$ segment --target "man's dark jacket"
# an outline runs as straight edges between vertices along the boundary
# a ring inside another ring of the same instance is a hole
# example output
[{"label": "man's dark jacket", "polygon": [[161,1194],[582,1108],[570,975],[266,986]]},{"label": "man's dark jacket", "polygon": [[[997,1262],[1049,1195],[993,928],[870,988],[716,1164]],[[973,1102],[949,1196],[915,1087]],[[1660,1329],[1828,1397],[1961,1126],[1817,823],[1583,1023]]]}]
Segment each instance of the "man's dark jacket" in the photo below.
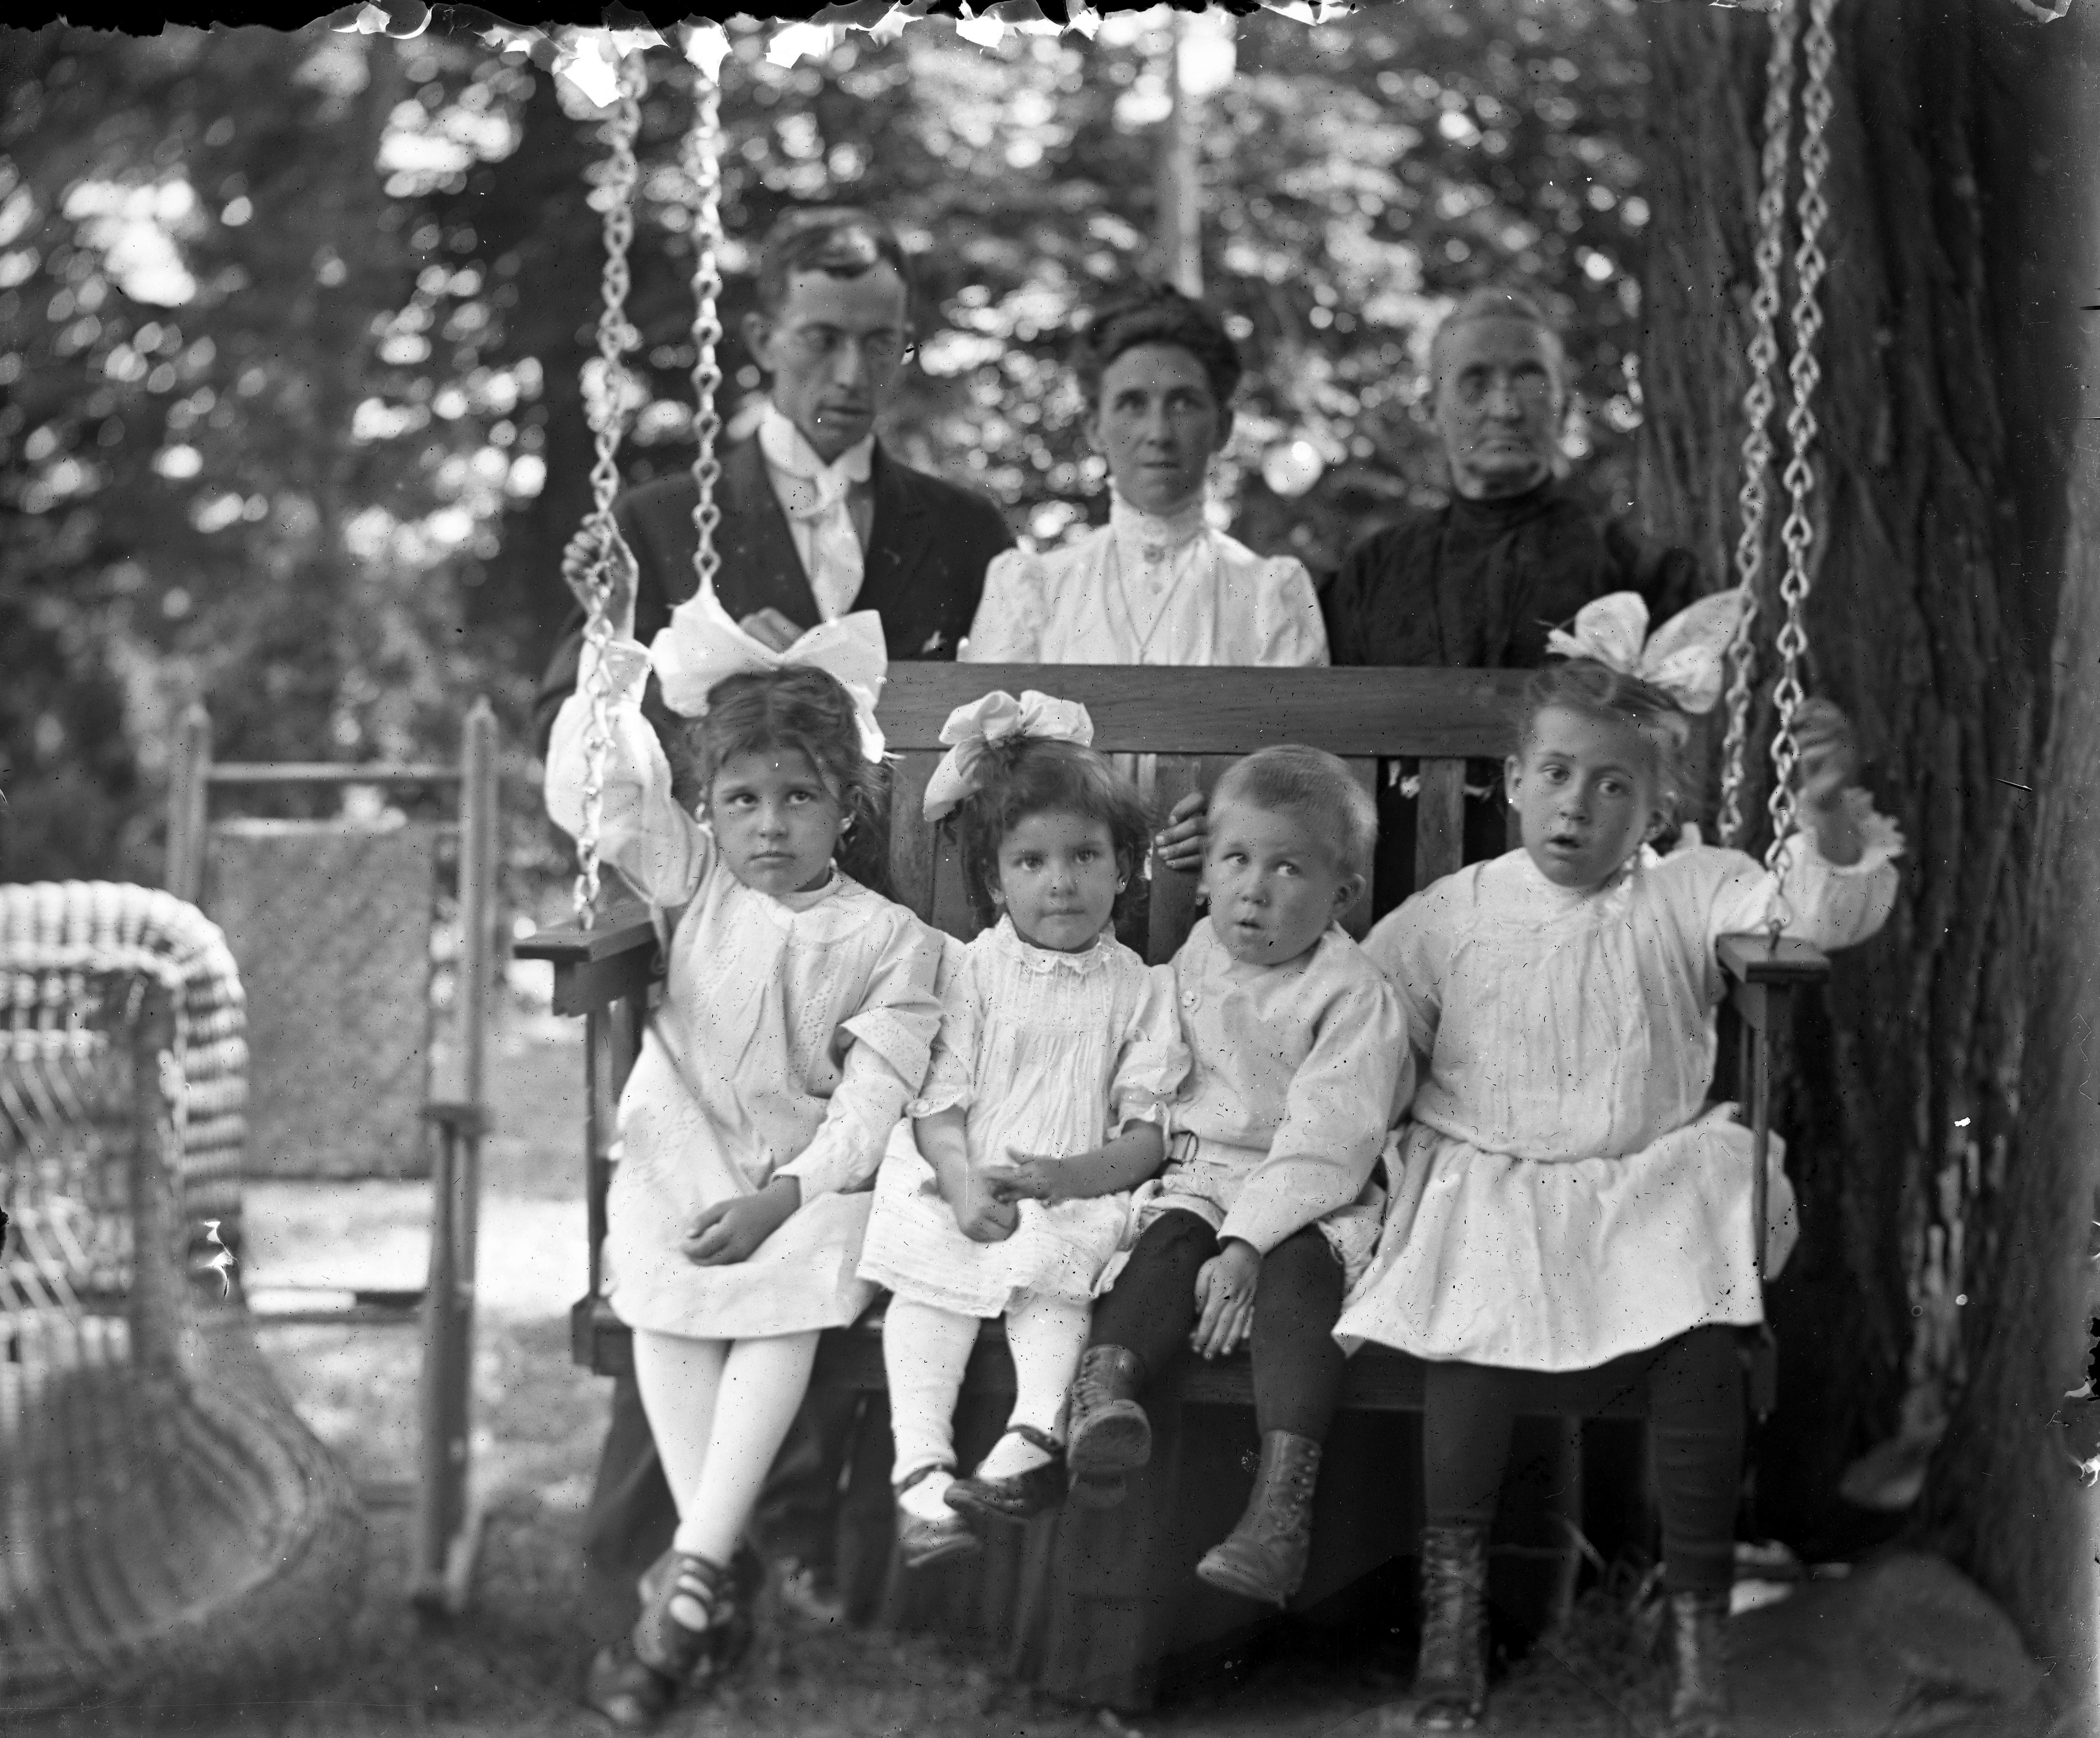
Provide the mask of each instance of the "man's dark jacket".
[{"label": "man's dark jacket", "polygon": [[[874,509],[862,585],[852,608],[880,614],[890,660],[951,659],[974,619],[989,560],[1013,543],[999,509],[980,496],[907,467],[876,443],[871,472]],[[757,441],[747,439],[726,451],[718,493],[717,594],[735,620],[771,607],[805,630],[819,624],[818,611]],[[638,562],[635,637],[644,646],[668,624],[672,609],[694,594],[696,487],[688,472],[629,491],[615,505],[615,518]],[[543,750],[560,704],[574,687],[585,619],[577,607],[566,621],[542,680],[535,712],[536,738]]]}]

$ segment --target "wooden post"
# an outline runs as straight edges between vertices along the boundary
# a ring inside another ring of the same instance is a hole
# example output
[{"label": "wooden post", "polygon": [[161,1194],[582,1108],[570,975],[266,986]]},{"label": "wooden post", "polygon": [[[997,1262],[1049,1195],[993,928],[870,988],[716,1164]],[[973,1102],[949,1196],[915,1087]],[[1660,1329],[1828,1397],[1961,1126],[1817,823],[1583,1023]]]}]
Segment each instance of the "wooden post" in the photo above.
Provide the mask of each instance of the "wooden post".
[{"label": "wooden post", "polygon": [[164,878],[166,889],[177,898],[193,905],[200,902],[203,886],[208,811],[208,783],[212,756],[210,717],[201,703],[193,702],[183,710],[177,723],[170,769],[167,832]]},{"label": "wooden post", "polygon": [[1162,275],[1186,296],[1201,297],[1203,289],[1201,251],[1201,190],[1197,117],[1192,115],[1182,77],[1182,48],[1188,25],[1177,10],[1169,18],[1166,76],[1170,105],[1166,126],[1166,148],[1161,157],[1158,185],[1158,237]]},{"label": "wooden post", "polygon": [[456,990],[461,1055],[460,1100],[430,1107],[439,1149],[433,1183],[434,1212],[430,1268],[426,1290],[417,1553],[411,1595],[418,1604],[457,1614],[467,1603],[483,1511],[470,1501],[469,1482],[479,1149],[485,1123],[485,1030],[496,946],[497,799],[495,719],[486,697],[477,699],[466,720],[462,753],[458,884],[462,940]]}]

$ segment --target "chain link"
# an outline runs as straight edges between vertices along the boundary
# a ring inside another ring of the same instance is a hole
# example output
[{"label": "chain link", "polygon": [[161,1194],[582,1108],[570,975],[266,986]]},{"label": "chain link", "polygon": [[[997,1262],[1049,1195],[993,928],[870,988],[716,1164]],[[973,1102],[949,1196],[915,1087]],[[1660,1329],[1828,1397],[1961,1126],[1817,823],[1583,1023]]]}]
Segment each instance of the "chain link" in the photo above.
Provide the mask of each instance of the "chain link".
[{"label": "chain link", "polygon": [[[1804,39],[1807,77],[1802,95],[1802,188],[1799,207],[1799,242],[1794,255],[1796,296],[1792,311],[1793,350],[1790,364],[1791,404],[1786,424],[1790,453],[1783,479],[1792,501],[1781,536],[1787,559],[1780,588],[1785,615],[1776,640],[1780,671],[1772,694],[1778,719],[1771,751],[1775,779],[1767,804],[1772,830],[1766,864],[1776,869],[1785,838],[1796,824],[1792,782],[1799,755],[1793,724],[1805,694],[1801,677],[1808,646],[1804,611],[1812,580],[1810,557],[1815,535],[1809,507],[1815,479],[1811,457],[1819,432],[1813,401],[1821,372],[1815,350],[1824,320],[1818,297],[1828,264],[1819,240],[1829,210],[1823,187],[1829,160],[1825,135],[1833,104],[1829,78],[1836,47],[1829,24],[1836,0],[1810,0],[1810,25]],[[1772,916],[1775,933],[1789,918],[1782,898]]]},{"label": "chain link", "polygon": [[1772,447],[1768,426],[1776,399],[1771,376],[1778,354],[1775,324],[1780,305],[1786,196],[1789,175],[1794,52],[1798,29],[1796,0],[1779,0],[1773,15],[1763,118],[1764,136],[1755,256],[1758,284],[1751,303],[1755,327],[1748,351],[1753,378],[1744,399],[1746,428],[1742,448],[1744,479],[1740,497],[1740,527],[1736,551],[1736,580],[1745,605],[1729,647],[1728,725],[1723,748],[1719,832],[1723,843],[1740,848],[1745,842],[1743,796],[1755,659],[1755,628],[1762,587]]},{"label": "chain link", "polygon": [[585,770],[574,904],[579,925],[591,928],[600,887],[598,843],[603,820],[603,793],[611,737],[611,686],[606,660],[613,632],[609,614],[611,598],[622,569],[631,593],[636,566],[612,513],[620,484],[618,457],[629,398],[625,355],[638,341],[624,310],[631,281],[629,258],[634,228],[633,194],[638,172],[634,148],[640,127],[640,99],[646,82],[639,51],[622,59],[618,98],[600,130],[608,152],[597,177],[603,205],[603,267],[595,372],[586,364],[584,384],[586,408],[597,452],[590,478],[593,504],[585,524],[595,545],[585,578],[588,599],[584,640],[589,673],[585,679],[587,717],[584,739]]},{"label": "chain link", "polygon": [[694,114],[686,139],[685,165],[693,199],[695,258],[693,284],[695,307],[693,325],[695,457],[691,469],[698,492],[693,516],[698,539],[694,558],[698,593],[712,591],[721,561],[715,541],[721,514],[715,496],[722,470],[715,450],[723,421],[716,400],[723,380],[716,349],[723,335],[717,304],[722,285],[720,257],[723,238],[721,214],[719,85],[695,68],[694,73]]}]

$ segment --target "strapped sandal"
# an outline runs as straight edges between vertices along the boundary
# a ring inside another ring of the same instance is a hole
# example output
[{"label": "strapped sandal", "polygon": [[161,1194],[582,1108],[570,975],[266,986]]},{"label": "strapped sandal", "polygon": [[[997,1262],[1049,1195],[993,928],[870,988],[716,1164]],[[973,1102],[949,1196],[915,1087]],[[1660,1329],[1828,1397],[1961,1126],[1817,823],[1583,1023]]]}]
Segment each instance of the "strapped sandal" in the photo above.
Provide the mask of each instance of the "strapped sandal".
[{"label": "strapped sandal", "polygon": [[1038,1427],[1023,1424],[1011,1427],[1004,1434],[1016,1436],[1048,1453],[1049,1459],[1035,1467],[1008,1478],[973,1477],[956,1481],[945,1494],[950,1506],[972,1518],[1024,1523],[1061,1505],[1067,1487],[1064,1446]]},{"label": "strapped sandal", "polygon": [[[733,1639],[739,1604],[732,1569],[697,1555],[673,1551],[667,1552],[643,1577],[639,1586],[643,1606],[632,1634],[633,1652],[642,1665],[677,1684]],[[682,1598],[699,1605],[707,1616],[704,1626],[692,1628],[672,1616],[672,1603]]]},{"label": "strapped sandal", "polygon": [[[924,1519],[904,1511],[900,1506],[897,1524],[897,1548],[902,1564],[907,1569],[918,1569],[943,1561],[981,1552],[983,1544],[963,1513],[952,1513],[945,1519]],[[937,1464],[918,1468],[896,1488],[898,1498],[936,1472],[952,1470]]]}]

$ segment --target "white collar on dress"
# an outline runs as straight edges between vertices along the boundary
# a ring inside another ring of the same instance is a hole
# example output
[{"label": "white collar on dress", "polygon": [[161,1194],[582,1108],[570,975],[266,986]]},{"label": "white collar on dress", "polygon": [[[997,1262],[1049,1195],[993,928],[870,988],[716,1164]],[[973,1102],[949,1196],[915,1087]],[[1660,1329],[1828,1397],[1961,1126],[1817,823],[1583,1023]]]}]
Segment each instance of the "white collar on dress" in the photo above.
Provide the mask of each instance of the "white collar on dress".
[{"label": "white collar on dress", "polygon": [[1119,549],[1127,556],[1155,563],[1194,541],[1208,529],[1206,498],[1201,492],[1193,501],[1170,515],[1162,516],[1147,513],[1125,501],[1111,486],[1110,528]]},{"label": "white collar on dress", "polygon": [[1026,969],[1044,976],[1060,970],[1082,976],[1098,969],[1112,951],[1109,933],[1105,930],[1091,947],[1082,952],[1072,953],[1039,947],[1020,937],[1009,916],[1002,915],[991,933],[995,946]]}]

